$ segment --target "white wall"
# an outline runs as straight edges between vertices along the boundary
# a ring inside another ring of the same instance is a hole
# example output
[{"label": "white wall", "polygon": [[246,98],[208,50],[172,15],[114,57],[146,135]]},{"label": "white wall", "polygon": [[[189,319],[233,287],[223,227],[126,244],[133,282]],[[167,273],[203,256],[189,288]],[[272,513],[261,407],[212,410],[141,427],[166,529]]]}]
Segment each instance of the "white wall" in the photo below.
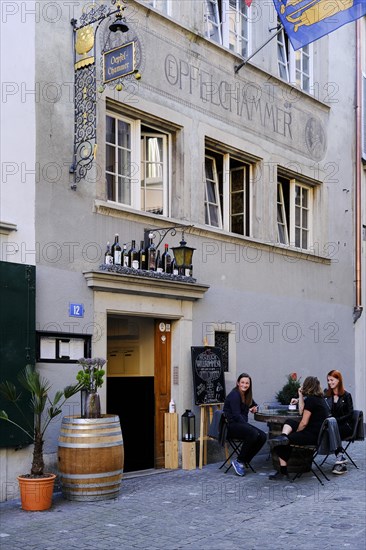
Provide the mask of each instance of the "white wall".
[{"label": "white wall", "polygon": [[[17,263],[35,264],[35,185],[36,181],[35,164],[36,131],[35,122],[35,26],[36,16],[31,14],[39,3],[30,0],[26,2],[14,1],[1,3],[1,45],[0,49],[1,91],[1,140],[0,163],[1,169],[0,192],[0,261],[7,261]],[[7,449],[0,449],[0,500],[15,498],[18,494],[17,475],[30,470],[30,456],[31,446],[21,450]],[[9,232],[8,224],[15,227]]]},{"label": "white wall", "polygon": [[33,1],[3,2],[1,8],[1,77],[2,84],[1,107],[1,165],[2,175],[0,185],[0,222],[16,225],[17,230],[4,235],[7,231],[2,230],[0,260],[20,263],[35,264],[35,217],[34,213],[36,173],[35,160],[36,133],[35,120],[35,103],[37,99],[35,79],[35,15],[31,13],[37,3]]}]

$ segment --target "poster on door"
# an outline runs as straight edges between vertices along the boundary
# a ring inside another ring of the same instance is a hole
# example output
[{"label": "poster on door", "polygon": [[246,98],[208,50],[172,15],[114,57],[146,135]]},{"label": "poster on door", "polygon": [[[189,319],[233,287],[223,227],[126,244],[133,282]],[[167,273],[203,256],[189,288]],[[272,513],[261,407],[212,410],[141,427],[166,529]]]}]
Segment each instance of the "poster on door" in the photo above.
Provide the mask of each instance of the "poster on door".
[{"label": "poster on door", "polygon": [[214,404],[223,403],[226,395],[225,390],[224,368],[222,361],[222,355],[221,348],[217,347],[202,347],[191,347],[191,352],[193,376],[193,381],[195,400],[196,405]]}]

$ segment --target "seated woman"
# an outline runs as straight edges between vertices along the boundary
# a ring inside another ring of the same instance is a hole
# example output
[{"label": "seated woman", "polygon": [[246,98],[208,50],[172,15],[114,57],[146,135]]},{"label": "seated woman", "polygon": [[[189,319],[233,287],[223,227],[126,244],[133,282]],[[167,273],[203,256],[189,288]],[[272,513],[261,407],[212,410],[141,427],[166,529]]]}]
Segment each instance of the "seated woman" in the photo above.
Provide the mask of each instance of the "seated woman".
[{"label": "seated woman", "polygon": [[292,450],[289,444],[308,445],[313,445],[317,443],[319,432],[324,420],[330,416],[328,407],[324,399],[320,383],[317,377],[310,376],[305,379],[303,384],[298,391],[299,397],[298,401],[299,411],[302,417],[300,422],[293,419],[287,420],[282,429],[282,435],[276,437],[269,440],[269,443],[279,457],[280,471],[268,477],[271,480],[289,479],[288,475],[287,466]]},{"label": "seated woman", "polygon": [[[331,370],[327,375],[328,388],[325,391],[325,399],[328,405],[329,409],[331,415],[336,418],[341,438],[342,439],[351,435],[353,430],[352,427],[353,405],[352,396],[344,387],[342,374],[337,370]],[[342,448],[339,448],[335,451],[336,461],[331,473],[339,475],[347,472],[346,464],[347,460],[343,454],[342,456]]]},{"label": "seated woman", "polygon": [[266,440],[266,434],[261,430],[248,423],[248,412],[254,413],[257,412],[257,405],[252,396],[252,381],[250,376],[245,373],[241,373],[237,380],[236,386],[226,397],[223,410],[228,422],[228,433],[230,437],[244,441],[239,455],[236,460],[231,461],[237,475],[241,476],[245,476],[245,469],[244,465],[248,464],[263,446]]}]

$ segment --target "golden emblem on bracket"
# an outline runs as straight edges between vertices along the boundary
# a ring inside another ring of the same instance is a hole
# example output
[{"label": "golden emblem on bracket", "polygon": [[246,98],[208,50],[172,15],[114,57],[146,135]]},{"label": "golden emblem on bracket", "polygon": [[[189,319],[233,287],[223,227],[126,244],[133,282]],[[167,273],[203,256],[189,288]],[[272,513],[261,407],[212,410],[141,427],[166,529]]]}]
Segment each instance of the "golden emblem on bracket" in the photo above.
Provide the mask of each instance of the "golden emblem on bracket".
[{"label": "golden emblem on bracket", "polygon": [[94,29],[92,25],[89,25],[77,30],[76,34],[75,49],[76,53],[83,57],[75,63],[75,68],[76,70],[94,63],[94,56],[87,57],[87,53],[93,48],[94,44]]},{"label": "golden emblem on bracket", "polygon": [[93,26],[89,25],[78,30],[76,34],[76,38],[75,49],[78,54],[85,56],[87,52],[88,52],[93,48],[94,44],[94,31]]}]

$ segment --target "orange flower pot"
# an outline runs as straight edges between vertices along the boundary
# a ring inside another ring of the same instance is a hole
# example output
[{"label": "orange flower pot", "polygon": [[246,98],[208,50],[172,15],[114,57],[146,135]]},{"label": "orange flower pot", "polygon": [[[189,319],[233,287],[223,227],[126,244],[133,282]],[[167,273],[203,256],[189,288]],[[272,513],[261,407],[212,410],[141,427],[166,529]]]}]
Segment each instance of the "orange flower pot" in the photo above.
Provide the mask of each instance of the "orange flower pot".
[{"label": "orange flower pot", "polygon": [[22,476],[18,476],[19,487],[20,489],[21,505],[23,510],[32,511],[41,511],[49,509],[52,504],[52,499],[54,486],[56,475],[51,473],[46,475],[49,477],[37,478],[31,478]]}]

